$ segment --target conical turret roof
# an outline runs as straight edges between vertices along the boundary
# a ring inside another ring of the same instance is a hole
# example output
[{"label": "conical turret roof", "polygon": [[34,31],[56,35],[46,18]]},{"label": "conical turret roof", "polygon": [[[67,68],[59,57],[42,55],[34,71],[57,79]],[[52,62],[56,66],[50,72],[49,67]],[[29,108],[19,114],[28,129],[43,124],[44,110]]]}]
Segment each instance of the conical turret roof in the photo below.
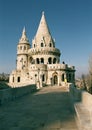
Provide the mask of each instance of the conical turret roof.
[{"label": "conical turret roof", "polygon": [[40,22],[36,35],[36,38],[40,36],[40,35],[43,36],[47,36],[51,35],[45,18],[44,12],[42,12],[42,16]]},{"label": "conical turret roof", "polygon": [[45,12],[42,12],[42,16],[39,24],[37,32],[33,40],[33,44],[36,44],[37,48],[39,45],[39,48],[42,41],[45,45],[45,46],[49,46],[48,45],[51,41],[54,47],[54,40],[52,38],[51,34],[49,30],[49,27],[48,27],[44,13]]},{"label": "conical turret roof", "polygon": [[27,43],[28,45],[29,41],[27,37],[26,34],[25,26],[23,29],[22,35],[19,41],[19,43]]}]

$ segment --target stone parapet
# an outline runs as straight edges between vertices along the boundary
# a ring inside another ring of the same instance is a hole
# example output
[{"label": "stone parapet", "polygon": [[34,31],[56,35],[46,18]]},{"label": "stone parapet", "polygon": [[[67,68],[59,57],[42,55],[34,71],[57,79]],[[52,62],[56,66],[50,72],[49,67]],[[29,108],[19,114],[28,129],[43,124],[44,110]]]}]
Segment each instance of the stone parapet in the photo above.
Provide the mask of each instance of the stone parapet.
[{"label": "stone parapet", "polygon": [[32,64],[29,66],[29,70],[34,70],[38,71],[38,69],[43,70],[47,70],[47,65],[45,64]]},{"label": "stone parapet", "polygon": [[69,70],[73,70],[74,72],[75,68],[74,66],[71,66],[71,67],[66,64],[55,64],[51,65],[53,64],[48,64],[48,69],[53,69],[66,70],[66,69]]},{"label": "stone parapet", "polygon": [[70,94],[71,100],[74,102],[71,102],[75,105],[74,106],[76,113],[76,120],[79,130],[92,130],[92,95],[85,91],[82,91],[78,89],[73,86],[71,86],[70,89]]},{"label": "stone parapet", "polygon": [[11,88],[2,90],[0,90],[0,105],[4,104],[10,101],[15,100],[15,99],[25,95],[33,92],[36,91],[36,86],[34,85],[28,85],[30,86],[19,87],[15,88]]},{"label": "stone parapet", "polygon": [[45,47],[43,48],[32,48],[28,50],[28,54],[31,55],[44,54],[53,54],[61,56],[59,55],[61,54],[59,49],[51,47]]}]

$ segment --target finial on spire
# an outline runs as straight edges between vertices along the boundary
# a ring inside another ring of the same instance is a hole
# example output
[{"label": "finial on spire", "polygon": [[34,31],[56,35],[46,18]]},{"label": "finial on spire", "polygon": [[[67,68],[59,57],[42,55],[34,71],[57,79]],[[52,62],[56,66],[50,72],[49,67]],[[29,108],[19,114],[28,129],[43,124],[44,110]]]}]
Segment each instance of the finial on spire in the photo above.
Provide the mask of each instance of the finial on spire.
[{"label": "finial on spire", "polygon": [[42,15],[44,15],[44,11],[43,10]]},{"label": "finial on spire", "polygon": [[21,40],[20,38],[19,43],[29,42],[27,36],[26,37],[26,32],[25,25],[22,32]]},{"label": "finial on spire", "polygon": [[25,32],[25,27],[24,25],[23,32]]}]

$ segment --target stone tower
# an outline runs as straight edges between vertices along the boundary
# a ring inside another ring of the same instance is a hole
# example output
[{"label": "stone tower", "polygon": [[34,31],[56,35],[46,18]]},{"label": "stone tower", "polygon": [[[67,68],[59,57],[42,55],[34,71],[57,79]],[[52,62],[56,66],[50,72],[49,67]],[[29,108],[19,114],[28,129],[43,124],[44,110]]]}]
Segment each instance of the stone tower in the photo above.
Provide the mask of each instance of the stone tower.
[{"label": "stone tower", "polygon": [[28,39],[26,35],[25,26],[22,33],[22,35],[17,46],[17,58],[16,62],[17,66],[17,70],[21,70],[21,69],[29,67],[28,66],[28,51],[30,48],[30,44]]},{"label": "stone tower", "polygon": [[31,84],[39,84],[40,87],[45,86],[51,86],[55,85],[57,86],[61,85],[61,86],[67,82],[68,83],[74,83],[75,79],[75,67],[73,66],[69,66],[63,62],[64,63],[60,64],[60,54],[61,56],[60,50],[55,47],[55,42],[53,39],[46,21],[46,19],[43,11],[42,16],[36,34],[32,41],[32,46],[30,49],[30,44],[26,35],[25,27],[23,30],[21,39],[19,41],[17,48],[17,66],[15,70],[13,71],[12,72],[10,76],[10,85],[13,87],[17,87],[26,85]]}]

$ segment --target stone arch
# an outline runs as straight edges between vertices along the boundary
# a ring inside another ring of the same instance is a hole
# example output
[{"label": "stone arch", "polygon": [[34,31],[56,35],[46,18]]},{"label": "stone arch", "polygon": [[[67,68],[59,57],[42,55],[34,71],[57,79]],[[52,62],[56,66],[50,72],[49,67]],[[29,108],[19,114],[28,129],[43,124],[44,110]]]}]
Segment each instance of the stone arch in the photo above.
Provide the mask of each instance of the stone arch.
[{"label": "stone arch", "polygon": [[42,78],[43,83],[45,80],[45,75],[43,73]]},{"label": "stone arch", "polygon": [[64,81],[64,74],[62,74],[62,81]]},{"label": "stone arch", "polygon": [[41,64],[44,64],[44,58],[39,59],[41,60]]},{"label": "stone arch", "polygon": [[57,59],[55,57],[53,60],[53,64],[56,64]]},{"label": "stone arch", "polygon": [[37,65],[38,64],[40,63],[39,58],[36,59],[36,60]]},{"label": "stone arch", "polygon": [[56,72],[54,73],[53,73],[52,77],[53,75],[53,85],[57,85],[58,83],[58,73]]},{"label": "stone arch", "polygon": [[52,64],[52,58],[50,56],[48,59],[48,64]]}]

